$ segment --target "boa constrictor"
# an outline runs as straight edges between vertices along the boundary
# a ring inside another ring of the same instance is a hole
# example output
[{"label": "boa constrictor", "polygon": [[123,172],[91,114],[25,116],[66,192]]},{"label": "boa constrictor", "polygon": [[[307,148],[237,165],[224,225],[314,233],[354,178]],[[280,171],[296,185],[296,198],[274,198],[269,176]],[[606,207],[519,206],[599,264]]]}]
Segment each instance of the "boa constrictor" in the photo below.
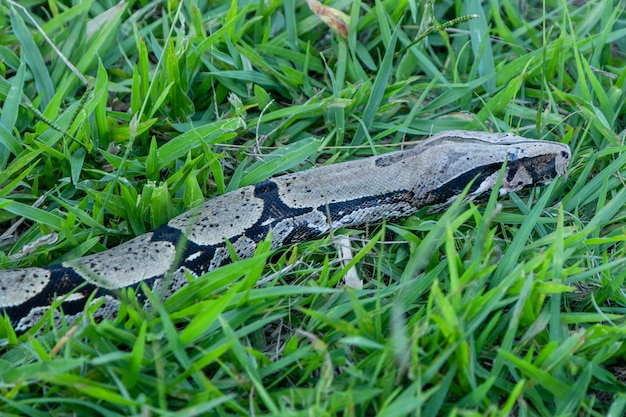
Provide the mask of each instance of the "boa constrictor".
[{"label": "boa constrictor", "polygon": [[[473,199],[491,191],[496,182],[503,163],[508,161],[499,194],[518,190],[525,186],[548,183],[566,170],[570,157],[568,145],[522,138],[513,134],[498,134],[463,131],[446,131],[423,141],[415,148],[281,176],[219,196],[171,220],[157,229],[106,251],[45,267],[33,267],[15,270],[0,270],[0,310],[7,314],[16,332],[23,333],[37,324],[57,297],[63,299],[61,306],[67,320],[73,320],[81,314],[87,301],[95,293],[93,300],[102,303],[97,313],[104,317],[115,316],[120,302],[114,295],[117,290],[145,282],[154,288],[164,284],[164,277],[172,278],[164,293],[169,294],[186,283],[185,271],[197,276],[231,261],[227,240],[240,258],[251,257],[258,243],[271,232],[273,248],[319,237],[332,229],[351,227],[409,216],[424,207],[442,208],[455,200],[471,181],[468,198]],[[53,317],[60,319],[58,310]]]}]

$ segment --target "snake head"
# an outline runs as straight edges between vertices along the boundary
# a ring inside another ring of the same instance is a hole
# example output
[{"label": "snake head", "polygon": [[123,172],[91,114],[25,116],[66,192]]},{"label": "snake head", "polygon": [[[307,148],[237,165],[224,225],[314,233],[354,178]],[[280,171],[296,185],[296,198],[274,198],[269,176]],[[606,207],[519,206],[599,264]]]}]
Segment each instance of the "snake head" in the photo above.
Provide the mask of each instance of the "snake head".
[{"label": "snake head", "polygon": [[431,168],[426,170],[429,179],[425,181],[426,175],[422,173],[422,181],[416,182],[415,195],[419,205],[440,208],[447,206],[458,197],[467,186],[471,183],[467,199],[472,200],[490,193],[494,188],[503,165],[506,163],[505,173],[500,185],[499,194],[503,195],[530,186],[547,184],[566,171],[571,155],[569,147],[563,144],[524,138],[510,133],[498,134],[484,132],[448,131],[437,135],[425,141],[416,148],[416,163]]}]

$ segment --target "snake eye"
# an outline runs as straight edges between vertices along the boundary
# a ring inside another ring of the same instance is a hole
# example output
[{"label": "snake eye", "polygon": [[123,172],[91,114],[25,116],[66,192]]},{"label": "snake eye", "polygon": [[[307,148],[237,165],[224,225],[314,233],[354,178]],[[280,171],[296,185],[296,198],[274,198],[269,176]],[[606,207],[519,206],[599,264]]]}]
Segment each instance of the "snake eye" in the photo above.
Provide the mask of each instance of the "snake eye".
[{"label": "snake eye", "polygon": [[513,162],[519,159],[519,149],[515,149],[515,151],[508,151],[507,154],[507,158],[509,162]]}]

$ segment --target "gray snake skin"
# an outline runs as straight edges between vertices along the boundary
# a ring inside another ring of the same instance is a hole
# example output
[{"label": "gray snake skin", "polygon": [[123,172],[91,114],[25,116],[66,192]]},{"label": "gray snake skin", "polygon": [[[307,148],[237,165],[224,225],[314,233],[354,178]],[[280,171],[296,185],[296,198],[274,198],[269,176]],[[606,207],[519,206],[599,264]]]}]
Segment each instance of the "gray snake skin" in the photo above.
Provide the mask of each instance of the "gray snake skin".
[{"label": "gray snake skin", "polygon": [[[253,254],[258,243],[272,233],[272,249],[319,237],[333,229],[351,227],[407,217],[423,207],[442,208],[453,202],[473,179],[468,198],[472,199],[491,192],[505,160],[507,164],[500,195],[532,185],[545,184],[566,171],[571,152],[567,145],[524,138],[515,135],[464,131],[446,131],[423,141],[415,148],[284,175],[216,197],[157,228],[109,250],[51,266],[0,271],[0,309],[6,314],[17,334],[37,326],[56,298],[63,298],[62,309],[66,320],[79,317],[90,297],[96,293],[92,302],[103,302],[97,313],[102,317],[114,317],[120,304],[114,291],[144,282],[154,288],[163,285],[165,276],[171,277],[165,294],[170,294],[186,282],[185,271],[197,276],[231,262],[231,256],[225,240],[231,243],[239,258],[247,258]],[[56,310],[54,318],[60,320],[61,314]]]}]

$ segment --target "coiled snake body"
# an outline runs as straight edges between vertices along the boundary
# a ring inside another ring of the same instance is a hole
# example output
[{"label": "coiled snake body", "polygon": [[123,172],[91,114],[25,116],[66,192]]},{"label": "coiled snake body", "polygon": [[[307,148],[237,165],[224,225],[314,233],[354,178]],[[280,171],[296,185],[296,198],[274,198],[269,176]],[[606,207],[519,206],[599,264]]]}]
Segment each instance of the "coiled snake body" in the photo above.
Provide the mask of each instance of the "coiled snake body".
[{"label": "coiled snake body", "polygon": [[[0,307],[8,316],[16,332],[23,333],[37,324],[56,298],[64,297],[62,308],[66,318],[76,317],[82,312],[89,297],[96,291],[95,299],[103,303],[98,311],[103,318],[115,315],[120,303],[112,294],[115,290],[136,286],[143,281],[158,288],[166,274],[173,273],[168,293],[186,283],[185,270],[197,276],[231,261],[227,240],[240,258],[251,257],[258,243],[271,231],[273,248],[318,237],[336,228],[361,226],[365,224],[405,217],[424,207],[441,208],[452,202],[473,179],[468,198],[474,198],[491,191],[505,160],[507,165],[500,191],[501,195],[529,185],[545,184],[564,172],[569,162],[570,150],[566,145],[523,138],[515,135],[448,130],[422,142],[415,148],[281,176],[219,196],[175,218],[153,231],[142,235],[109,250],[47,267],[34,267],[15,270],[0,270]],[[184,243],[177,254],[177,246],[181,239]]]}]

